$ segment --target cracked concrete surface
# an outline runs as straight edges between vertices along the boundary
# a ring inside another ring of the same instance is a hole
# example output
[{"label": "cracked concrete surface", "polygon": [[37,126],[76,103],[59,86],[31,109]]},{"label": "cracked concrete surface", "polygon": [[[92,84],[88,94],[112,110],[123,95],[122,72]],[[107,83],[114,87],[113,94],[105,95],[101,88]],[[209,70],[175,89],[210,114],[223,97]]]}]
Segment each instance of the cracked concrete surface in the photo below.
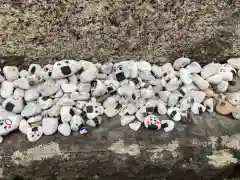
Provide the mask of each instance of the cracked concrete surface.
[{"label": "cracked concrete surface", "polygon": [[[240,177],[238,172],[240,156],[239,156],[240,126],[240,122],[213,113],[200,116],[191,116],[192,121],[189,125],[183,124],[177,124],[176,129],[170,133],[166,133],[162,131],[152,131],[142,128],[136,132],[131,131],[128,127],[121,127],[120,122],[118,118],[106,119],[101,127],[91,129],[90,133],[85,136],[80,136],[77,132],[69,137],[64,137],[59,134],[52,136],[45,136],[39,141],[35,143],[31,143],[27,141],[24,135],[16,132],[6,137],[4,143],[0,145],[0,155],[2,158],[2,167],[4,179],[12,179],[18,175],[25,179],[105,179],[120,179],[124,178],[129,179],[166,179],[170,180],[179,179],[215,179],[219,180],[224,179],[230,180],[236,177]],[[211,126],[215,126],[214,130]]]}]

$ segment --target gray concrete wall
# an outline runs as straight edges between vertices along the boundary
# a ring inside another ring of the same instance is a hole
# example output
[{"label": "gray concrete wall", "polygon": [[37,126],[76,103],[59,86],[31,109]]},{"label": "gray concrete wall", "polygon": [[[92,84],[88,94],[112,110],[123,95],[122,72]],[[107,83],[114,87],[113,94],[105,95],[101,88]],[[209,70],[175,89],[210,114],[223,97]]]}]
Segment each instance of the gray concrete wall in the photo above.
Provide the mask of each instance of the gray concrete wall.
[{"label": "gray concrete wall", "polygon": [[211,61],[217,59],[225,59],[231,56],[239,56],[240,34],[240,9],[239,11],[240,3],[238,0],[219,0],[215,1],[209,0],[126,0],[47,0],[43,1],[37,0],[0,0],[0,55],[3,59],[7,59],[11,56],[18,60],[25,58],[26,61],[39,61],[43,63],[49,61],[65,57],[69,57],[79,59],[81,58],[99,62],[104,61],[114,56],[134,56],[140,59],[157,62],[163,62],[172,60],[177,57],[185,55],[200,61]]}]

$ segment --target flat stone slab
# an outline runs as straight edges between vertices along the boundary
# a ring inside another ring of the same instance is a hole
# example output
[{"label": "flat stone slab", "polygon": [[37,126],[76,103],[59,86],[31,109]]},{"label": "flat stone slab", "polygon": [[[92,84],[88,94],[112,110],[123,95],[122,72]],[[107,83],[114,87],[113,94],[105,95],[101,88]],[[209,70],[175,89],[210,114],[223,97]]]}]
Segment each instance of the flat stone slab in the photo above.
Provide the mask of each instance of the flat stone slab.
[{"label": "flat stone slab", "polygon": [[14,133],[7,136],[4,143],[0,145],[0,156],[2,159],[1,163],[0,174],[4,180],[13,178],[19,176],[25,179],[112,179],[110,178],[119,179],[125,178],[130,179],[199,179],[230,179],[237,175],[234,168],[238,168],[240,144],[240,121],[234,120],[230,118],[218,115],[213,113],[200,116],[191,116],[191,121],[188,125],[182,124],[176,124],[176,129],[170,133],[166,133],[161,131],[150,131],[142,127],[139,131],[135,132],[127,127],[121,127],[120,122],[118,118],[108,119],[104,119],[104,123],[98,128],[91,129],[88,134],[82,136],[78,133],[74,133],[69,137],[64,137],[58,133],[53,136],[44,136],[34,144],[27,141],[25,136],[19,133]]}]

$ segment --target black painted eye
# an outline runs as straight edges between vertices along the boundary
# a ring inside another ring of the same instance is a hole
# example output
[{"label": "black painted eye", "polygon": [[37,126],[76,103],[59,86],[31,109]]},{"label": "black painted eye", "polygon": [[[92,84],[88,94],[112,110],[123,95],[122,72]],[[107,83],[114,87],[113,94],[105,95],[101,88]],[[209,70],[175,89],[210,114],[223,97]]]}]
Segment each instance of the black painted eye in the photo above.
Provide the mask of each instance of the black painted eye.
[{"label": "black painted eye", "polygon": [[98,114],[98,110],[95,110],[95,113]]},{"label": "black painted eye", "polygon": [[64,62],[67,64],[69,64],[69,61],[67,60]]},{"label": "black painted eye", "polygon": [[60,66],[62,64],[58,63],[57,62],[57,66]]},{"label": "black painted eye", "polygon": [[50,70],[46,67],[46,68],[43,69],[46,71]]},{"label": "black painted eye", "polygon": [[118,66],[120,67],[117,69],[122,70],[122,66]]}]

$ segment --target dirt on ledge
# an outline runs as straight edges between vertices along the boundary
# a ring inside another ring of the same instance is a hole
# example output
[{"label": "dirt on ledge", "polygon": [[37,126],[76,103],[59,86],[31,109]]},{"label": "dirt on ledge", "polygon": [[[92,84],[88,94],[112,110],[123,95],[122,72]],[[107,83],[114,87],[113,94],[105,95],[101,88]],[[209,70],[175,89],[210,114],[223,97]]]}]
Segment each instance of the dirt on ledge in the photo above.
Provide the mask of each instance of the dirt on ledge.
[{"label": "dirt on ledge", "polygon": [[201,1],[197,0],[90,0],[44,0],[1,0],[0,5],[0,55],[1,59],[8,60],[9,57],[13,57],[29,63],[34,62],[46,63],[57,59],[64,58],[86,59],[96,62],[101,62],[106,61],[110,58],[117,56],[127,57],[128,56],[146,60],[153,62],[161,63],[174,60],[174,58],[185,55],[202,62],[208,62],[214,60],[224,60],[231,56],[240,56],[240,9],[239,11],[240,3],[236,0],[220,0],[216,1],[208,0]]}]

